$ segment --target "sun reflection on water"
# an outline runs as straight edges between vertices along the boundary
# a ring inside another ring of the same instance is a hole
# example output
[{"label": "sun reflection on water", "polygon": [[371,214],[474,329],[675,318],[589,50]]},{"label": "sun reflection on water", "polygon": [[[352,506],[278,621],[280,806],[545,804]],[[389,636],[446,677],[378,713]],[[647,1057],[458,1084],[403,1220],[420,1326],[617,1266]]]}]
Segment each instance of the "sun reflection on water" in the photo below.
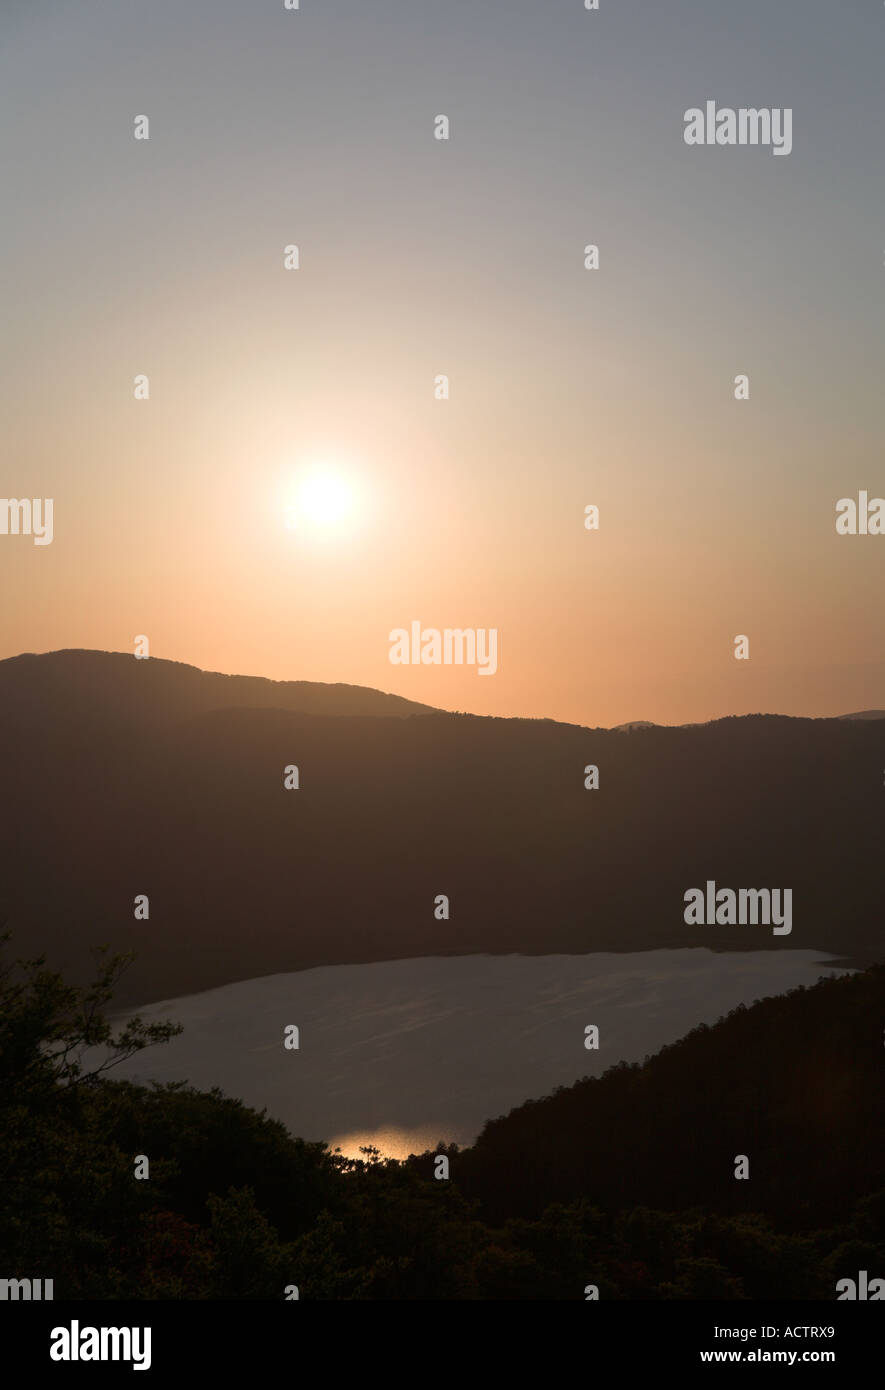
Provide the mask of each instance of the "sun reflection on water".
[{"label": "sun reflection on water", "polygon": [[408,1129],[385,1127],[374,1130],[355,1131],[335,1136],[328,1141],[330,1150],[340,1149],[342,1156],[350,1158],[364,1158],[360,1151],[363,1146],[377,1149],[382,1157],[403,1160],[411,1154],[419,1154],[436,1148],[438,1141],[451,1142],[449,1138],[430,1128]]}]

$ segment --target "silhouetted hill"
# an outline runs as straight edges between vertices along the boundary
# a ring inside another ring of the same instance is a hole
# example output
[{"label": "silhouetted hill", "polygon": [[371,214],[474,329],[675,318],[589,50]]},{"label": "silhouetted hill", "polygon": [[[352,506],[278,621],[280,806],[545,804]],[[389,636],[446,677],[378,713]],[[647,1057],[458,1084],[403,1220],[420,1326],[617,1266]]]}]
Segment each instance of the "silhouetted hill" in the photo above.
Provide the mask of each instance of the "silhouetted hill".
[{"label": "silhouetted hill", "polygon": [[[880,951],[885,722],[751,716],[686,728],[639,728],[631,734],[554,723],[430,712],[414,718],[314,713],[277,706],[292,686],[201,673],[175,664],[97,653],[59,653],[0,662],[0,914],[14,931],[17,952],[47,949],[52,963],[82,979],[88,974],[87,949],[97,942],[138,951],[139,960],[120,992],[123,1004],[175,996],[234,980],[321,964],[482,951],[559,952],[705,945],[718,949],[815,948],[870,962]],[[683,893],[709,879],[723,886],[793,888],[793,935],[776,938],[766,926],[687,926]],[[340,711],[343,688],[308,686],[305,692]],[[291,763],[300,768],[300,790],[284,791],[282,770]],[[150,897],[150,921],[134,921],[135,895]],[[584,767],[600,767],[600,790],[584,790]],[[435,920],[434,898],[449,895],[451,920]],[[379,709],[395,698],[359,691]],[[265,699],[277,707],[254,708],[256,691]]]},{"label": "silhouetted hill", "polygon": [[868,710],[842,715],[841,718],[855,720],[864,720],[885,719],[885,710]]},{"label": "silhouetted hill", "polygon": [[264,678],[207,672],[187,664],[156,658],[137,660],[131,654],[71,649],[42,654],[24,654],[0,662],[0,707],[13,717],[23,709],[42,713],[47,720],[158,724],[223,708],[277,709],[334,716],[377,715],[407,716],[432,712],[434,708],[367,687],[299,681],[275,681]]},{"label": "silhouetted hill", "polygon": [[[536,1216],[550,1203],[585,1198],[606,1211],[634,1205],[676,1211],[704,1207],[720,1213],[760,1212],[774,1214],[781,1225],[812,1229],[843,1220],[858,1200],[885,1187],[885,1069],[882,1062],[882,1032],[885,1015],[885,964],[855,975],[826,980],[735,1010],[711,1028],[703,1024],[641,1065],[621,1064],[538,1101],[529,1102],[487,1125],[474,1146],[458,1157],[459,1186],[467,1196],[481,1198],[483,1215],[495,1220],[514,1215]],[[735,1180],[735,1156],[749,1157],[749,1180]]]}]

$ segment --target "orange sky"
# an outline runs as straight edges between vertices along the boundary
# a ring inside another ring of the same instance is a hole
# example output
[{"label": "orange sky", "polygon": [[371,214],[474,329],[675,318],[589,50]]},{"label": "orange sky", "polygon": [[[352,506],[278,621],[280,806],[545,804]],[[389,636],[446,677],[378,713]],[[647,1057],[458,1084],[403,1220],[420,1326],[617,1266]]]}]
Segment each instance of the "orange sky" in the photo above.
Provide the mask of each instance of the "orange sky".
[{"label": "orange sky", "polygon": [[[606,725],[641,718],[672,724],[758,710],[820,716],[885,705],[885,537],[836,535],[835,502],[864,488],[882,497],[880,125],[859,118],[879,106],[878,68],[861,16],[846,15],[825,35],[758,14],[765,33],[746,72],[742,12],[716,20],[736,27],[729,42],[706,25],[704,7],[682,0],[685,38],[661,67],[656,27],[676,22],[652,6],[636,32],[628,14],[610,14],[605,31],[519,1],[520,25],[491,27],[483,7],[389,26],[355,3],[291,29],[222,0],[208,32],[167,0],[84,22],[91,0],[69,17],[19,17],[2,61],[2,91],[21,133],[7,187],[5,324],[0,380],[5,439],[0,494],[55,499],[53,544],[0,534],[0,657],[73,646],[127,651],[143,632],[154,654],[221,671],[371,685],[451,709]],[[682,140],[682,111],[711,94],[696,88],[699,69],[723,100],[754,97],[796,107],[793,153],[781,160],[762,150],[689,151]],[[497,628],[499,671],[391,666],[388,633],[417,619],[427,627]],[[347,477],[354,499],[347,526],[286,529],[286,505],[308,470]],[[849,74],[851,102],[833,99],[825,124],[807,98]],[[433,141],[433,115],[451,110],[452,143]],[[151,141],[133,141],[132,118],[150,112]],[[600,244],[600,270],[584,270],[583,246]],[[301,269],[283,270],[283,247],[300,245]],[[750,400],[734,401],[734,376],[750,375]],[[734,636],[750,636],[750,661],[734,661]],[[150,376],[150,401],[133,400],[136,374]],[[600,531],[583,529],[586,504],[600,506]],[[434,400],[434,377],[449,376],[450,400]]]}]

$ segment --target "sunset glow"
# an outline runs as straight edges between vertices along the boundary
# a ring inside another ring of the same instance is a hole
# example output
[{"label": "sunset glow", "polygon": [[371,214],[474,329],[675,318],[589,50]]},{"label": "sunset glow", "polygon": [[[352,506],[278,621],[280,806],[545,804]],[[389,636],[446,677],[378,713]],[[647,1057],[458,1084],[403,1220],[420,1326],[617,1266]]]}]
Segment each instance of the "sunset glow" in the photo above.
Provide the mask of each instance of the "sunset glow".
[{"label": "sunset glow", "polygon": [[290,508],[287,515],[287,524],[292,528],[305,524],[321,530],[333,530],[340,527],[351,515],[353,508],[353,490],[342,477],[327,471],[315,471],[303,482],[299,490],[296,502]]}]

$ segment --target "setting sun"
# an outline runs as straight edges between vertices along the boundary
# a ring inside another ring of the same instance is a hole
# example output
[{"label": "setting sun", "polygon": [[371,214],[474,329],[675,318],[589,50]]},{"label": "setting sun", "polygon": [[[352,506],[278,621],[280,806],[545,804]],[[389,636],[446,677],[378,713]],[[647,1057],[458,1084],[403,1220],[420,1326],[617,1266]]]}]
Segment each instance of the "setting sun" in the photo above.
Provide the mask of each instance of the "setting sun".
[{"label": "setting sun", "polygon": [[353,513],[354,499],[352,486],[339,475],[325,471],[318,471],[309,475],[298,488],[295,501],[287,507],[286,524],[292,530],[305,523],[316,529],[325,530],[338,529]]}]

